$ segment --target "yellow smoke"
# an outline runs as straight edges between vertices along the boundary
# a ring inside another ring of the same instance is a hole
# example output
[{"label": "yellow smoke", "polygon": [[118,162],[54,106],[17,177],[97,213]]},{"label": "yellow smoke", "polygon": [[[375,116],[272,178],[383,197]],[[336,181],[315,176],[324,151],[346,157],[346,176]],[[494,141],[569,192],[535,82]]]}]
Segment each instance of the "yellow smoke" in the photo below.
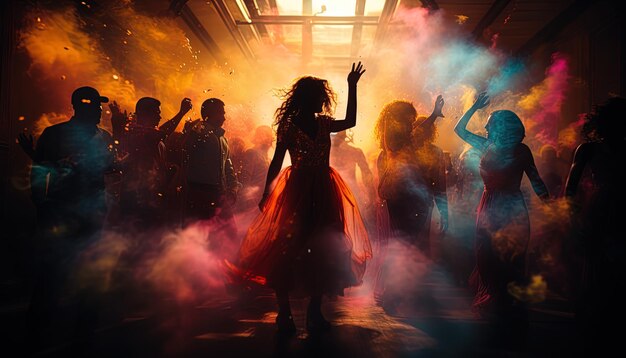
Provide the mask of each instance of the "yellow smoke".
[{"label": "yellow smoke", "polygon": [[510,294],[517,299],[524,302],[532,303],[536,303],[544,301],[546,299],[546,295],[548,291],[548,286],[541,275],[533,275],[531,281],[529,284],[525,286],[514,283],[513,282],[509,283],[507,288],[509,293]]},{"label": "yellow smoke", "polygon": [[98,89],[101,94],[113,97],[124,106],[128,106],[134,101],[135,91],[133,85],[124,81],[112,77],[120,72],[112,66],[107,58],[103,54],[98,42],[82,31],[76,18],[75,10],[68,8],[61,11],[55,11],[39,9],[31,11],[26,17],[27,23],[20,35],[20,45],[31,57],[31,70],[36,83],[49,93],[51,98],[59,103],[65,104],[65,113],[44,113],[37,124],[33,127],[34,134],[38,134],[48,125],[62,121],[71,116],[72,112],[70,101],[71,94],[75,88],[85,85],[89,85]]},{"label": "yellow smoke", "polygon": [[[227,120],[225,124],[228,137],[240,137],[249,144],[256,125],[273,123],[273,113],[281,101],[274,94],[276,89],[287,87],[299,76],[311,74],[328,79],[338,95],[336,118],[344,118],[347,97],[346,77],[351,64],[345,63],[345,69],[319,59],[305,65],[284,47],[270,41],[259,44],[255,51],[258,59],[252,64],[240,56],[229,53],[227,62],[219,63],[199,44],[192,43],[176,18],[146,15],[134,9],[132,1],[125,1],[123,6],[107,6],[107,18],[116,20],[114,24],[98,17],[84,18],[72,7],[52,10],[39,7],[26,14],[26,24],[20,33],[20,45],[31,58],[31,73],[37,86],[45,89],[62,108],[42,109],[41,118],[32,130],[37,134],[46,126],[70,116],[72,111],[69,99],[72,91],[81,85],[90,85],[131,113],[138,98],[145,96],[155,97],[161,101],[163,122],[176,114],[182,97],[192,98],[194,107],[187,117],[194,119],[200,117],[200,105],[206,98],[217,97],[226,102]],[[373,52],[371,43],[363,43],[362,53],[367,71],[359,84],[357,125],[354,129],[354,144],[363,149],[372,166],[379,150],[373,134],[375,120],[385,104],[395,99],[406,99],[414,103],[420,115],[430,115],[436,95],[442,94],[446,102],[444,109],[445,118],[438,120],[439,134],[436,144],[446,151],[460,153],[464,143],[452,132],[455,122],[471,104],[479,84],[497,72],[501,58],[488,49],[464,48],[453,54],[463,61],[467,52],[472,58],[470,75],[462,68],[443,78],[434,77],[433,66],[440,66],[433,58],[446,59],[447,49],[455,35],[455,27],[445,23],[442,15],[421,9],[397,11],[393,29]],[[531,90],[518,105],[511,93],[503,93],[492,99],[492,106],[476,114],[468,126],[473,131],[482,132],[488,113],[494,109],[506,108],[524,112],[541,96],[543,86]],[[109,115],[105,112],[101,125],[110,130]],[[522,113],[518,113],[529,129],[533,125]],[[103,41],[100,34],[108,35]]]}]

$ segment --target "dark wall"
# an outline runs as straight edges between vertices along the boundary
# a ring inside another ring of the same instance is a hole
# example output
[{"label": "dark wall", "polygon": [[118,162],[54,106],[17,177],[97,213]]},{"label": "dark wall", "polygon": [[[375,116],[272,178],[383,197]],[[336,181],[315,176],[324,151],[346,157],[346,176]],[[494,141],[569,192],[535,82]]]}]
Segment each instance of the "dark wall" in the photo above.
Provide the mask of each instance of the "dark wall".
[{"label": "dark wall", "polygon": [[[33,236],[35,224],[35,211],[30,199],[30,191],[28,187],[28,178],[30,170],[30,160],[24,153],[16,142],[17,135],[25,129],[29,130],[33,120],[41,113],[35,113],[40,106],[33,106],[33,102],[45,98],[45,94],[39,92],[33,86],[28,71],[30,60],[24,52],[18,49],[18,32],[24,12],[26,3],[22,1],[11,0],[1,2],[2,54],[0,61],[2,73],[0,84],[0,165],[1,179],[0,202],[2,233],[0,237],[0,301],[10,302],[28,293],[28,282],[33,265]],[[24,121],[19,121],[18,117],[25,117]],[[18,114],[18,108],[22,109]]]},{"label": "dark wall", "polygon": [[0,171],[2,180],[1,203],[2,217],[3,223],[6,218],[7,210],[6,199],[7,191],[6,181],[8,177],[8,162],[9,140],[9,134],[11,130],[10,112],[11,88],[12,78],[11,73],[14,54],[15,38],[13,10],[14,10],[13,2],[9,1],[0,3],[0,27],[1,25],[0,41],[2,44],[0,62],[0,144]]},{"label": "dark wall", "polygon": [[532,55],[533,63],[546,67],[549,62],[551,54],[557,52],[567,55],[570,61],[570,70],[571,76],[569,89],[563,108],[563,126],[577,119],[579,114],[589,111],[592,105],[606,100],[610,96],[619,95],[626,96],[626,52],[624,14],[618,7],[619,2],[607,1],[593,1],[582,13],[570,19],[558,33],[554,40],[547,42],[537,49]]}]

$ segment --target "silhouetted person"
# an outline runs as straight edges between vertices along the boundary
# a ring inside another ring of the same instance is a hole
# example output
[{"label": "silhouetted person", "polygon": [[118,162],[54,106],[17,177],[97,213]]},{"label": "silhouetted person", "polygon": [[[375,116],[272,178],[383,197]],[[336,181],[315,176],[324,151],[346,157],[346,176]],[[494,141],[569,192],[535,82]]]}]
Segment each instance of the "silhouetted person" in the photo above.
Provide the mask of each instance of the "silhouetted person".
[{"label": "silhouetted person", "polygon": [[243,158],[241,181],[243,186],[242,201],[242,209],[249,209],[256,206],[258,198],[263,193],[265,181],[269,165],[269,161],[268,152],[271,148],[274,141],[274,134],[272,128],[266,125],[261,125],[256,128],[253,138],[253,147],[245,151]]},{"label": "silhouetted person", "polygon": [[34,139],[32,135],[24,133],[20,133],[17,138],[18,143],[26,155],[32,160],[35,158],[35,152]]},{"label": "silhouetted person", "polygon": [[[237,180],[243,185],[242,174],[243,176],[244,162],[244,154],[246,150],[247,146],[245,142],[242,138],[238,137],[230,137],[228,141],[230,157]],[[238,194],[237,202],[240,203],[241,190]]]},{"label": "silhouetted person", "polygon": [[587,141],[579,146],[576,150],[566,185],[566,195],[573,203],[586,167],[590,170],[592,184],[591,197],[580,212],[580,236],[584,252],[584,265],[581,283],[581,293],[576,314],[585,346],[585,354],[596,354],[600,356],[613,355],[622,350],[623,331],[621,328],[626,318],[623,299],[626,292],[626,243],[623,232],[623,209],[626,198],[624,160],[626,156],[625,130],[626,116],[626,98],[615,97],[596,107],[586,116],[583,131]]},{"label": "silhouetted person", "polygon": [[[445,213],[441,228],[447,227],[447,199],[445,209],[440,192],[445,193],[445,171],[442,179],[437,166],[428,164],[426,158],[433,150],[429,142],[427,149],[422,149],[424,158],[416,159],[416,152],[417,148],[414,144],[412,132],[417,118],[417,112],[411,103],[403,101],[395,101],[385,106],[378,119],[377,130],[382,151],[378,160],[379,182],[378,192],[380,197],[385,201],[389,214],[389,218],[394,237],[404,240],[427,253],[429,251],[427,243],[423,238],[423,231],[429,219],[433,204],[433,198],[437,191],[439,209]],[[436,101],[432,114],[421,123],[425,128],[433,125],[435,119],[442,115],[443,100],[440,95]],[[419,146],[426,145],[424,140],[417,133]],[[416,131],[424,130],[416,124]]]},{"label": "silhouetted person", "polygon": [[[377,214],[379,218],[383,217],[388,218],[389,222],[379,222],[377,226],[381,228],[389,226],[390,234],[394,236],[407,236],[417,231],[412,223],[414,214],[411,209],[413,199],[409,194],[414,182],[419,181],[418,169],[411,163],[411,135],[412,125],[417,115],[415,108],[410,102],[397,100],[385,105],[378,117],[375,129],[380,151],[377,161],[378,183],[377,192],[381,202],[377,207],[384,211],[386,215]],[[386,237],[380,237],[379,240],[386,240]]]},{"label": "silhouetted person", "polygon": [[484,189],[478,209],[475,246],[476,254],[476,267],[473,274],[477,289],[473,304],[474,310],[484,318],[495,324],[496,343],[523,350],[528,327],[528,319],[524,304],[510,294],[507,289],[513,284],[526,284],[526,257],[530,234],[530,224],[527,208],[520,187],[522,176],[526,173],[536,194],[544,200],[550,198],[547,189],[539,175],[531,151],[522,141],[525,136],[525,129],[517,114],[507,110],[499,110],[491,113],[485,127],[487,131],[486,138],[468,131],[466,127],[473,114],[488,105],[490,99],[485,93],[481,93],[473,105],[459,120],[454,130],[462,139],[481,152],[480,173],[484,183]]},{"label": "silhouetted person", "polygon": [[414,219],[411,215],[413,198],[412,193],[413,182],[419,181],[418,169],[410,162],[411,152],[411,129],[417,115],[415,107],[409,101],[397,100],[385,105],[378,117],[375,128],[375,133],[380,149],[376,165],[378,180],[377,192],[376,219],[375,251],[370,270],[374,270],[374,297],[377,304],[388,310],[395,311],[399,295],[388,287],[387,280],[391,266],[387,257],[390,240],[400,239],[409,242],[411,233],[416,232],[416,225],[412,225]]},{"label": "silhouetted person", "polygon": [[221,246],[222,234],[229,239],[234,239],[236,235],[236,229],[232,209],[236,201],[241,184],[237,180],[231,159],[228,142],[224,136],[225,132],[222,126],[225,121],[225,104],[220,99],[210,98],[203,102],[201,110],[202,118],[186,124],[184,131],[186,137],[184,146],[186,154],[185,174],[186,180],[185,194],[186,198],[185,213],[185,225],[200,220],[204,221],[211,220],[215,235],[210,238],[211,245]]},{"label": "silhouetted person", "polygon": [[[369,212],[376,198],[375,189],[372,172],[368,164],[365,156],[363,150],[353,145],[353,139],[347,135],[347,131],[342,131],[334,134],[331,138],[331,145],[330,164],[338,171],[339,171],[357,198],[359,205],[368,218],[372,217]],[[357,166],[359,170],[361,178],[361,186],[357,181]]]},{"label": "silhouetted person", "polygon": [[[403,251],[412,247],[428,254],[427,241],[423,239],[423,231],[432,209],[433,198],[431,188],[425,179],[429,173],[420,169],[416,156],[412,133],[417,117],[417,111],[411,102],[396,100],[384,106],[377,120],[375,131],[381,151],[377,160],[378,180],[378,194],[380,203],[377,207],[377,255],[375,268],[378,272],[376,276],[374,295],[377,303],[390,313],[395,313],[396,307],[406,300],[406,288],[388,284],[398,269],[394,258],[404,252],[387,252],[389,248],[393,249],[398,248]],[[444,103],[442,97],[437,97],[432,114],[427,120],[426,125],[432,125],[437,117],[442,116],[441,112]]]},{"label": "silhouetted person", "polygon": [[457,169],[458,177],[450,210],[453,218],[449,232],[450,237],[447,243],[450,249],[450,256],[445,260],[450,266],[456,282],[461,286],[467,286],[470,275],[475,266],[473,250],[475,241],[476,223],[476,213],[484,187],[483,181],[480,175],[479,165],[482,153],[468,144],[460,154]]},{"label": "silhouetted person", "polygon": [[[276,291],[279,310],[276,322],[280,333],[291,334],[296,330],[290,307],[289,292],[300,286],[311,298],[307,311],[306,322],[307,331],[313,333],[330,328],[330,323],[322,316],[321,301],[324,294],[343,295],[344,288],[360,284],[365,269],[366,261],[371,255],[368,237],[353,196],[345,183],[336,171],[329,166],[330,142],[330,133],[343,131],[356,125],[356,95],[357,83],[364,71],[360,63],[353,65],[347,79],[349,86],[346,120],[335,120],[329,116],[335,96],[326,80],[309,76],[299,78],[285,95],[285,100],[276,112],[277,138],[276,149],[268,171],[263,197],[258,206],[263,210],[250,227],[240,249],[239,263],[244,277],[264,281]],[[293,164],[279,174],[287,150]]]},{"label": "silhouetted person", "polygon": [[121,299],[118,305],[132,309],[135,304],[145,304],[146,288],[135,276],[136,269],[148,260],[158,255],[162,230],[178,224],[176,216],[172,215],[169,207],[173,201],[171,197],[176,195],[174,180],[177,168],[166,159],[166,140],[173,133],[185,114],[192,108],[191,100],[186,98],[181,101],[180,110],[174,117],[160,126],[161,114],[161,102],[155,98],[143,97],[137,101],[133,118],[129,121],[126,112],[122,113],[115,102],[109,105],[112,115],[111,120],[114,130],[118,160],[116,167],[120,173],[119,198],[117,210],[113,210],[111,222],[117,230],[126,236],[126,246],[119,256],[113,280]]},{"label": "silhouetted person", "polygon": [[480,200],[484,187],[480,172],[479,166],[482,152],[468,144],[467,147],[463,150],[459,156],[457,191],[457,196],[459,203],[465,210],[472,215],[474,222],[476,209]]},{"label": "silhouetted person", "polygon": [[[446,175],[446,163],[443,151],[438,147],[434,145],[434,141],[437,135],[437,131],[434,122],[438,116],[442,116],[440,107],[437,114],[429,117],[421,116],[414,122],[412,134],[414,157],[415,164],[417,165],[421,178],[420,188],[423,192],[426,199],[423,204],[425,205],[424,209],[419,211],[426,213],[425,221],[416,242],[417,245],[426,256],[430,256],[431,247],[430,238],[430,229],[433,206],[436,205],[440,213],[439,232],[443,233],[447,230],[449,220]],[[443,107],[443,100],[440,95],[437,101],[441,101],[440,106]]]},{"label": "silhouetted person", "polygon": [[108,103],[108,98],[100,96],[97,90],[91,87],[80,87],[73,92],[71,99],[75,115],[68,121],[47,127],[38,139],[34,154],[31,175],[32,198],[37,210],[40,251],[39,258],[39,269],[29,309],[29,334],[34,346],[41,342],[53,316],[66,289],[76,289],[75,300],[71,305],[76,316],[68,318],[75,321],[75,337],[81,345],[93,334],[97,321],[98,307],[95,293],[89,283],[70,282],[69,278],[79,269],[76,265],[80,255],[90,244],[98,240],[107,210],[105,199],[105,173],[111,170],[114,158],[110,149],[113,142],[110,134],[98,127],[102,110],[101,103]]},{"label": "silhouetted person", "polygon": [[547,144],[542,146],[539,152],[539,160],[537,164],[538,168],[541,172],[542,176],[551,195],[551,196],[556,197],[563,194],[563,177],[559,171],[560,167],[556,148],[551,145]]},{"label": "silhouetted person", "polygon": [[[183,117],[192,107],[191,100],[187,98],[182,100],[179,112],[171,119],[159,126],[161,118],[161,102],[155,98],[143,97],[136,103],[134,120],[129,122],[119,133],[114,133],[119,141],[118,149],[123,159],[117,164],[122,173],[119,208],[120,219],[120,225],[127,229],[140,230],[144,231],[164,225],[169,221],[167,214],[167,197],[172,193],[171,183],[176,169],[167,162],[165,142],[168,136],[173,133]],[[114,104],[111,108],[114,117],[122,114]],[[112,122],[116,123],[120,121],[112,118]]]}]

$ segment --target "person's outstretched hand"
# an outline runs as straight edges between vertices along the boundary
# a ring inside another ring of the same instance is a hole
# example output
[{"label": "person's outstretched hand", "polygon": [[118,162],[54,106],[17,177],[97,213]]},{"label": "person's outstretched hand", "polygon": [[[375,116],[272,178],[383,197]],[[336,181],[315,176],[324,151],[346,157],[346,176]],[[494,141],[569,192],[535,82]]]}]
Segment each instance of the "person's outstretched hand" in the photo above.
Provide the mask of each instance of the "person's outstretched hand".
[{"label": "person's outstretched hand", "polygon": [[113,135],[117,137],[122,133],[123,133],[124,127],[128,124],[129,120],[128,118],[128,114],[126,110],[122,113],[119,105],[116,101],[112,101],[109,105],[109,109],[111,113],[111,123],[113,131]]},{"label": "person's outstretched hand", "polygon": [[123,118],[127,118],[128,116],[126,109],[122,114],[119,104],[115,101],[112,101],[109,105],[109,109],[113,117]]},{"label": "person's outstretched hand", "polygon": [[179,113],[183,115],[184,115],[189,112],[192,108],[192,102],[190,98],[184,98],[181,102]]},{"label": "person's outstretched hand", "polygon": [[18,136],[17,141],[20,146],[25,153],[33,160],[35,152],[34,147],[34,140],[32,135],[30,134],[20,133]]},{"label": "person's outstretched hand", "polygon": [[442,112],[442,109],[444,105],[444,100],[442,96],[443,95],[438,95],[435,102],[434,107],[432,114],[433,115],[434,115],[437,117],[445,117]]},{"label": "person's outstretched hand", "polygon": [[485,107],[489,105],[490,99],[486,92],[481,92],[478,96],[475,102],[472,107],[477,110]]},{"label": "person's outstretched hand", "polygon": [[365,69],[363,69],[363,66],[359,60],[358,64],[352,63],[352,68],[347,78],[349,85],[356,85],[358,82],[360,78],[365,71]]}]

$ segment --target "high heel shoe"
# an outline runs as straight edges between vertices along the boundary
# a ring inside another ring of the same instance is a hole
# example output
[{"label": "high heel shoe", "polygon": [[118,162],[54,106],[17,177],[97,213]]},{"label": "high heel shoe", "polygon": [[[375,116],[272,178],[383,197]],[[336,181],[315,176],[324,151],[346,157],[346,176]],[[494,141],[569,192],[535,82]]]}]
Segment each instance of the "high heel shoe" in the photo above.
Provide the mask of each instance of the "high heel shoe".
[{"label": "high heel shoe", "polygon": [[320,332],[327,331],[332,327],[331,323],[325,319],[321,312],[316,310],[310,310],[310,308],[307,312],[306,326],[308,333],[316,333]]},{"label": "high heel shoe", "polygon": [[296,332],[296,327],[291,314],[285,314],[279,313],[276,318],[276,321],[278,333],[288,335],[288,334],[292,334]]}]

